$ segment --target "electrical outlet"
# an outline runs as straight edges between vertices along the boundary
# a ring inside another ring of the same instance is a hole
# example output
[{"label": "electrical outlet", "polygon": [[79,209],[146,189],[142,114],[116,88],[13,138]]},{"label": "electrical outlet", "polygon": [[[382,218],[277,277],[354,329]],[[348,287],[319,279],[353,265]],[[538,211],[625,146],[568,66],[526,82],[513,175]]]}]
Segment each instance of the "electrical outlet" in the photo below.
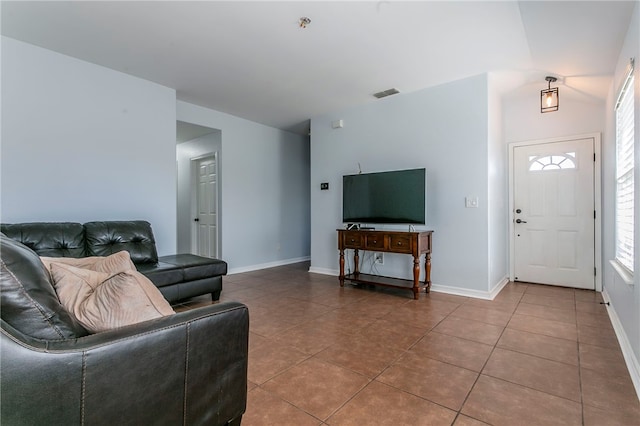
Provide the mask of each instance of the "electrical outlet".
[{"label": "electrical outlet", "polygon": [[384,264],[384,257],[382,252],[376,252],[374,255],[375,263],[380,264]]}]

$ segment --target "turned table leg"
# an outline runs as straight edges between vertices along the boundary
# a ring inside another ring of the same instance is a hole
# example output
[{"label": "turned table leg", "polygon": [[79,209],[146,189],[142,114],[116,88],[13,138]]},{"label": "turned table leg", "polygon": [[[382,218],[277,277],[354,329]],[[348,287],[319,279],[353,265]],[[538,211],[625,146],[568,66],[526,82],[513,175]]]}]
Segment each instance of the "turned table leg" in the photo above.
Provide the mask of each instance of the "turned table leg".
[{"label": "turned table leg", "polygon": [[344,267],[345,263],[344,254],[344,250],[340,248],[339,255],[339,269],[340,267],[339,278],[340,286],[344,288]]},{"label": "turned table leg", "polygon": [[426,292],[428,293],[430,292],[431,282],[430,276],[431,270],[431,253],[429,252],[425,254],[425,276]]},{"label": "turned table leg", "polygon": [[359,251],[358,249],[354,249],[354,274],[353,272],[354,277],[357,277],[359,274]]},{"label": "turned table leg", "polygon": [[419,290],[420,262],[420,256],[415,256],[414,254],[413,271],[413,287],[414,299],[417,300],[419,299]]}]

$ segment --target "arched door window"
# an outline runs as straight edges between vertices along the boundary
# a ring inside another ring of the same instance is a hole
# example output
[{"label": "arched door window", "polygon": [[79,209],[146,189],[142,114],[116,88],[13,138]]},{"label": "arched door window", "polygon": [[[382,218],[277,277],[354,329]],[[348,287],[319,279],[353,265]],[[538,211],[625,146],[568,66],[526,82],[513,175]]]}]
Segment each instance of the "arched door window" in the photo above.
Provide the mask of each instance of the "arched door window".
[{"label": "arched door window", "polygon": [[545,171],[567,169],[576,169],[575,156],[575,152],[570,152],[563,154],[559,154],[535,156],[529,156],[529,171]]}]

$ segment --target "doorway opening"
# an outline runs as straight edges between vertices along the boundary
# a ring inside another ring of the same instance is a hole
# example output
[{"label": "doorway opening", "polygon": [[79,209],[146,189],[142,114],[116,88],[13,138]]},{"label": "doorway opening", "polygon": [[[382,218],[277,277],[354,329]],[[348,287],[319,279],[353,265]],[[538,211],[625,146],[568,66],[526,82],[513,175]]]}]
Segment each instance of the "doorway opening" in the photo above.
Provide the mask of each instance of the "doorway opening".
[{"label": "doorway opening", "polygon": [[221,130],[178,121],[177,128],[176,164],[177,168],[177,248],[179,253],[189,253],[218,258],[222,258],[222,234],[221,230],[222,212]]}]

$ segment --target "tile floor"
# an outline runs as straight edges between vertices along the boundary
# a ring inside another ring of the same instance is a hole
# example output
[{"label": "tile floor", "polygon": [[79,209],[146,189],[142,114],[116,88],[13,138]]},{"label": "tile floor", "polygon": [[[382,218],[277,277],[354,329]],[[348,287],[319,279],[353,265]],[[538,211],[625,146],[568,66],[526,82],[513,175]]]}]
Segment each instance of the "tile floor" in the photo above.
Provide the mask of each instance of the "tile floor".
[{"label": "tile floor", "polygon": [[[308,273],[308,262],[298,264],[224,277],[222,300],[244,302],[250,310],[248,407],[242,422],[243,426],[262,425],[465,425],[640,425],[640,405],[600,295],[589,291],[510,282],[493,302],[432,292],[413,301],[411,292],[370,287],[338,286],[338,278]],[[176,310],[189,309],[210,303],[204,296],[176,306]]]}]

